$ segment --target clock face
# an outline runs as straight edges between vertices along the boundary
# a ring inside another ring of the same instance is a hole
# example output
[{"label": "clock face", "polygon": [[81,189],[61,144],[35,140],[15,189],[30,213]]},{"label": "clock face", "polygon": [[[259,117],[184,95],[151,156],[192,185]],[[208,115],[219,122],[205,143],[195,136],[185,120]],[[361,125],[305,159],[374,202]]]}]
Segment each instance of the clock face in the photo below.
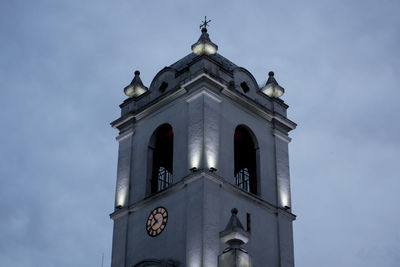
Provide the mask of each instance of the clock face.
[{"label": "clock face", "polygon": [[167,223],[168,218],[168,214],[167,210],[163,207],[157,207],[152,211],[148,217],[146,224],[146,228],[147,232],[150,236],[154,237],[160,234],[164,229]]}]

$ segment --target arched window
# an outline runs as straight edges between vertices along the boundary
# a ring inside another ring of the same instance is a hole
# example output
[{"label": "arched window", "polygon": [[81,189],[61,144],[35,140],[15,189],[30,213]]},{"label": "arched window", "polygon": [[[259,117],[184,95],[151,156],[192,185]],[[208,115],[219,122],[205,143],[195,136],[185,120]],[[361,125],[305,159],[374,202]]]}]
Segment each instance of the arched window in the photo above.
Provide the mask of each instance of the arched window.
[{"label": "arched window", "polygon": [[149,155],[148,159],[150,160],[151,175],[150,184],[150,193],[154,193],[165,189],[173,183],[173,132],[172,127],[168,124],[164,124],[157,128],[153,134],[150,140],[149,149]]},{"label": "arched window", "polygon": [[248,128],[242,125],[236,126],[234,137],[234,165],[235,181],[237,186],[242,189],[253,194],[257,194],[257,154],[256,156],[257,150],[256,141],[254,136]]}]

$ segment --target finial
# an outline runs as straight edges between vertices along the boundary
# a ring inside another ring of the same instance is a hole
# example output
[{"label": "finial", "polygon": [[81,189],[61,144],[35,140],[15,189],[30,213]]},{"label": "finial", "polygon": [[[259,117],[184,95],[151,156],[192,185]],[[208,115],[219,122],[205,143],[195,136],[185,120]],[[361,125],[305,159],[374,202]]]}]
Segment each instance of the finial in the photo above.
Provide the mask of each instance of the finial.
[{"label": "finial", "polygon": [[244,229],[242,224],[237,216],[238,211],[236,208],[232,208],[231,211],[232,214],[227,225],[223,231],[219,233],[220,238],[222,242],[228,244],[232,247],[240,247],[240,245],[247,243],[249,239],[250,235]]},{"label": "finial", "polygon": [[207,29],[206,29],[208,25],[211,21],[212,20],[208,20],[207,22],[207,18],[205,15],[204,22],[203,20],[201,25],[200,26],[200,30],[201,28],[203,33],[204,32],[203,30],[205,30],[206,33],[207,31]]},{"label": "finial", "polygon": [[261,90],[262,92],[270,97],[278,98],[282,96],[284,93],[284,88],[280,86],[274,77],[274,73],[275,72],[271,71],[268,73],[269,77],[265,85]]},{"label": "finial", "polygon": [[205,16],[204,20],[200,26],[202,34],[201,35],[199,39],[196,43],[192,45],[192,51],[197,55],[205,54],[210,55],[212,55],[216,53],[218,49],[218,46],[211,41],[207,32],[207,27],[211,21],[212,20],[207,20],[207,17]]},{"label": "finial", "polygon": [[232,214],[236,215],[238,212],[239,211],[235,208],[234,207],[231,211]]},{"label": "finial", "polygon": [[144,86],[140,78],[140,71],[138,70],[137,69],[134,73],[135,76],[130,84],[124,88],[124,93],[129,97],[137,97],[141,95],[147,91],[148,89],[148,88]]}]

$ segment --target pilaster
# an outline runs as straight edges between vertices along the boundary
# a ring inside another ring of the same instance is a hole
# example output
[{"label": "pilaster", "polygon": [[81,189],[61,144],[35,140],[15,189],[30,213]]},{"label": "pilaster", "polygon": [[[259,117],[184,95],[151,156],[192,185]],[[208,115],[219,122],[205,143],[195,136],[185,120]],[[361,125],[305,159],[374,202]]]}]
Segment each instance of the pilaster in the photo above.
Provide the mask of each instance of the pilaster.
[{"label": "pilaster", "polygon": [[[119,143],[116,190],[115,199],[115,209],[126,209],[129,204],[129,199],[130,183],[132,168],[132,160],[133,142],[134,130],[131,124],[131,126],[116,138]],[[114,220],[114,222],[112,252],[112,260],[111,267],[125,267],[127,247],[128,217],[128,214]]]}]

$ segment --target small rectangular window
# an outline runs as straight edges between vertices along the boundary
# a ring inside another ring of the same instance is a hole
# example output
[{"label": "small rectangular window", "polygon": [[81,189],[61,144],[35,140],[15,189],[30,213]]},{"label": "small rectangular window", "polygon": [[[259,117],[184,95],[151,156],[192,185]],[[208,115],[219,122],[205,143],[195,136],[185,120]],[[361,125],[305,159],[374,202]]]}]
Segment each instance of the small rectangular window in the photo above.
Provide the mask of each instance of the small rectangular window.
[{"label": "small rectangular window", "polygon": [[251,232],[251,217],[250,213],[247,213],[246,216],[246,222],[247,228],[247,232]]}]

